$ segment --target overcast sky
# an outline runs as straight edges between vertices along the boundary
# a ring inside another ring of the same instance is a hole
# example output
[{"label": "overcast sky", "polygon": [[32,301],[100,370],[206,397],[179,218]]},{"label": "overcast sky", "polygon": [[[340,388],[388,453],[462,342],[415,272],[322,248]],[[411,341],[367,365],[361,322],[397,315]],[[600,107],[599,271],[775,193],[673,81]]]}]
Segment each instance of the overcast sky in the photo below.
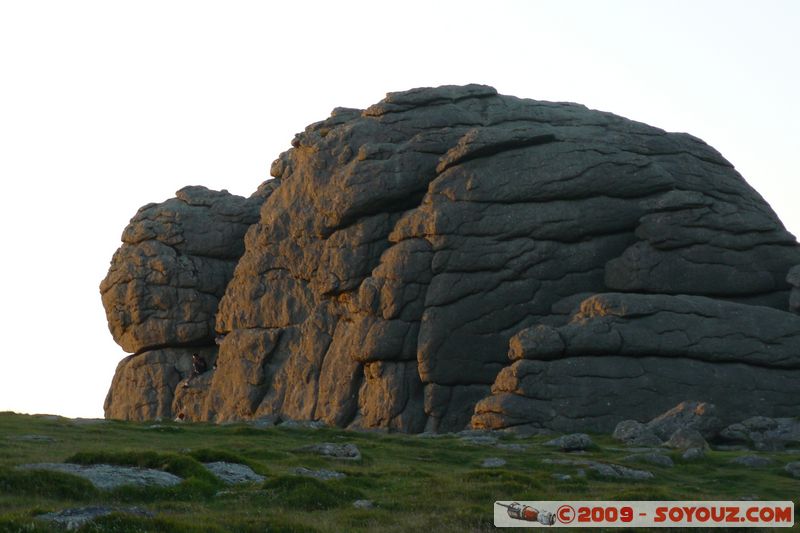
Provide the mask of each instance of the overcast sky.
[{"label": "overcast sky", "polygon": [[185,184],[200,184],[248,196],[267,177],[270,163],[307,124],[325,118],[335,106],[367,107],[391,91],[446,84],[485,83],[502,93],[543,100],[574,101],[669,130],[690,132],[717,148],[773,206],[793,234],[800,232],[800,212],[797,208],[800,141],[800,1],[608,1],[305,2],[25,1],[0,2],[0,171],[4,199],[0,215],[3,296],[0,307],[4,341],[0,350],[0,410],[56,413],[68,416],[102,416],[103,401],[118,361],[125,356],[108,331],[98,289],[125,225],[143,203],[164,201]]}]

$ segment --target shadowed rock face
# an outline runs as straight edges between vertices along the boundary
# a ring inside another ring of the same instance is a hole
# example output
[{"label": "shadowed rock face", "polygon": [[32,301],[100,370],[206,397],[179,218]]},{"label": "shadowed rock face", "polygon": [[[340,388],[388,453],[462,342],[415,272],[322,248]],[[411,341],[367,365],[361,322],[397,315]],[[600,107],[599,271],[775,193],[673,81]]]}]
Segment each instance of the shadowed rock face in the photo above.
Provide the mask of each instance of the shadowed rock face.
[{"label": "shadowed rock face", "polygon": [[[671,376],[668,407],[688,397],[725,406],[725,402],[699,394],[718,369],[730,379],[717,393],[746,390],[738,397],[771,398],[787,409],[800,401],[785,399],[799,385],[797,340],[779,328],[792,328],[787,272],[800,261],[800,249],[766,203],[717,152],[693,136],[672,133],[574,104],[541,102],[497,95],[491,87],[472,85],[392,93],[368,110],[337,109],[327,120],[309,126],[273,165],[272,173],[281,183],[264,203],[260,217],[246,232],[245,250],[219,304],[188,305],[176,292],[177,309],[150,321],[119,296],[111,328],[121,345],[136,346],[150,335],[179,343],[212,337],[207,314],[216,315],[216,331],[223,334],[216,368],[201,396],[193,397],[192,417],[220,421],[276,414],[284,418],[321,420],[338,426],[386,428],[409,432],[530,424],[561,429],[612,429],[620,419],[651,418],[666,406],[647,403],[651,383],[630,376]],[[611,383],[627,401],[603,404],[592,397]],[[600,302],[617,311],[618,322],[584,312]],[[117,271],[148,262],[130,256],[118,252]],[[206,232],[216,233],[216,219],[207,218]],[[749,385],[754,370],[768,372]],[[761,347],[781,343],[780,354]],[[769,398],[757,405],[772,412]],[[784,376],[777,389],[772,374]],[[689,371],[698,382],[683,379]]]}]

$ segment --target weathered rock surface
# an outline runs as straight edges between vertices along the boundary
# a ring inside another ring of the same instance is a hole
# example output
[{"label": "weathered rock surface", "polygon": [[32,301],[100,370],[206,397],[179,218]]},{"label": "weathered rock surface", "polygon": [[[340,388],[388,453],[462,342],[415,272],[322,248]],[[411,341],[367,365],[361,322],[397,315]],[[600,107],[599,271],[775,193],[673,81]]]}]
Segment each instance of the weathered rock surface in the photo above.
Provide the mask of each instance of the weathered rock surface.
[{"label": "weathered rock surface", "polygon": [[481,463],[481,467],[486,468],[496,468],[505,466],[508,462],[504,459],[495,457],[490,457],[485,459]]},{"label": "weathered rock surface", "polygon": [[709,449],[709,445],[700,432],[694,429],[682,427],[673,432],[668,440],[664,444],[666,447],[675,449],[686,450],[694,448]]},{"label": "weathered rock surface", "polygon": [[617,478],[639,480],[644,480],[654,478],[654,473],[644,470],[635,469],[620,465],[611,463],[606,463],[589,460],[573,459],[544,459],[543,462],[550,464],[585,466],[593,470],[603,477]]},{"label": "weathered rock surface", "polygon": [[[109,271],[100,288],[110,330],[115,340],[125,351],[134,353],[119,364],[104,406],[107,417],[140,420],[174,416],[172,404],[177,382],[187,377],[191,368],[191,353],[202,353],[211,368],[217,353],[214,330],[217,307],[244,248],[244,233],[258,219],[260,206],[278,183],[274,181],[264,183],[249,199],[196,186],[186,187],[176,192],[176,197],[159,204],[149,204],[141,208],[122,233],[123,244],[114,255]],[[195,401],[188,407],[181,406],[178,410],[199,411]]]},{"label": "weathered rock surface", "polygon": [[767,457],[754,455],[745,455],[730,460],[730,464],[735,464],[751,468],[762,468],[774,464],[773,460]]},{"label": "weathered rock surface", "polygon": [[793,418],[772,418],[761,416],[754,416],[724,428],[720,433],[720,437],[727,440],[746,444],[757,450],[781,450],[788,446],[795,447],[800,446],[800,420]]},{"label": "weathered rock surface", "polygon": [[800,478],[800,462],[791,462],[785,465],[784,470],[791,476],[796,478]]},{"label": "weathered rock surface", "polygon": [[800,338],[800,317],[780,310],[696,296],[683,296],[606,293],[589,297],[581,303],[568,324],[551,329],[563,342],[563,351],[554,354],[548,342],[540,354],[534,344],[526,348],[525,355],[500,372],[492,389],[493,395],[478,403],[472,422],[474,426],[493,428],[532,422],[564,431],[576,427],[576,418],[584,429],[611,431],[620,419],[646,420],[689,397],[715,404],[721,418],[710,417],[704,430],[713,433],[719,425],[764,412],[787,415],[796,412],[800,388],[800,358],[797,349]]},{"label": "weathered rock surface", "polygon": [[683,460],[692,461],[701,459],[705,457],[706,452],[705,448],[701,447],[696,447],[692,448],[689,448],[684,451],[681,456]]},{"label": "weathered rock surface", "polygon": [[128,356],[119,363],[104,405],[106,417],[136,420],[147,420],[159,418],[171,418],[179,411],[173,411],[173,404],[177,387],[191,373],[191,353],[198,353],[212,362],[216,355],[216,349],[211,347],[198,347],[191,350],[180,348],[169,348],[150,350],[141,354]]},{"label": "weathered rock surface", "polygon": [[324,469],[314,470],[303,467],[298,467],[292,470],[294,474],[306,477],[313,477],[313,478],[325,481],[335,479],[341,479],[346,477],[346,474],[339,472]]},{"label": "weathered rock surface", "polygon": [[164,471],[152,469],[109,465],[104,464],[88,465],[83,465],[68,463],[36,463],[21,465],[16,468],[27,470],[47,470],[76,475],[86,479],[99,489],[104,490],[110,490],[122,486],[159,486],[166,487],[180,484],[182,478]]},{"label": "weathered rock surface", "polygon": [[255,472],[248,466],[241,464],[217,461],[219,462],[203,463],[204,467],[226,484],[238,484],[264,481],[265,478]]},{"label": "weathered rock surface", "polygon": [[545,446],[556,447],[563,451],[579,451],[594,447],[594,444],[591,438],[586,433],[575,433],[558,437],[544,443]]},{"label": "weathered rock surface", "polygon": [[623,420],[617,424],[612,434],[612,437],[623,442],[629,446],[660,446],[663,442],[647,425],[635,420]]},{"label": "weathered rock surface", "polygon": [[[540,102],[499,95],[489,86],[468,85],[392,93],[366,111],[337,108],[329,119],[310,125],[273,164],[272,175],[281,180],[248,230],[242,213],[228,232],[214,216],[205,216],[202,228],[214,236],[211,254],[175,242],[175,234],[194,244],[191,230],[177,231],[154,213],[183,209],[188,202],[146,208],[134,223],[103,287],[113,334],[133,351],[205,342],[221,333],[217,370],[210,376],[206,395],[191,399],[197,419],[223,421],[276,415],[283,419],[318,420],[339,427],[380,428],[410,432],[516,427],[611,431],[621,419],[647,420],[688,397],[716,404],[720,411],[786,417],[800,405],[800,317],[789,312],[789,270],[800,263],[800,248],[765,202],[717,151],[690,135],[672,133],[575,104]],[[172,263],[150,261],[160,253],[197,274],[184,284]],[[115,408],[112,400],[106,415],[132,418],[150,415]],[[221,254],[222,245],[245,231],[243,256],[240,243]],[[159,304],[180,301],[179,309],[164,311]]]},{"label": "weathered rock surface", "polygon": [[350,443],[337,444],[335,443],[320,443],[301,447],[298,451],[320,455],[326,457],[337,459],[357,461],[361,460],[361,454],[359,449],[354,445]]},{"label": "weathered rock surface", "polygon": [[716,415],[716,409],[715,405],[703,402],[691,401],[685,401],[648,422],[646,427],[663,440],[667,440],[679,429],[692,429],[698,431],[706,440],[714,438],[722,428],[722,423]]}]

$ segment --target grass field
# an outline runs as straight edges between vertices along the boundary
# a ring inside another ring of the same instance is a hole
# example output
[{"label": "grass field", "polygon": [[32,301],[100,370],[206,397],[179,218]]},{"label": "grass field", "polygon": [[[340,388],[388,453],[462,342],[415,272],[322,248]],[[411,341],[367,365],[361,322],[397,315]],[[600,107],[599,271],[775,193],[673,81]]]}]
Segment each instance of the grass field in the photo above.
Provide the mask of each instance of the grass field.
[{"label": "grass field", "polygon": [[[548,464],[542,459],[568,457],[565,453],[541,445],[547,438],[502,437],[500,441],[528,446],[524,451],[504,450],[494,446],[468,444],[455,435],[433,438],[327,429],[254,428],[245,424],[229,425],[119,422],[87,423],[59,418],[0,413],[0,531],[57,531],[54,527],[33,517],[42,513],[95,505],[143,508],[155,514],[153,519],[115,513],[82,527],[79,531],[148,532],[316,532],[379,531],[400,532],[493,531],[493,501],[498,500],[618,499],[699,500],[735,500],[747,498],[800,501],[800,480],[791,477],[781,469],[786,462],[800,460],[800,452],[764,454],[776,459],[773,466],[756,469],[727,464],[729,460],[746,452],[713,451],[700,461],[684,462],[678,453],[670,453],[676,465],[671,468],[620,462],[628,453],[607,436],[593,435],[597,447],[579,457],[621,464],[654,472],[656,478],[644,481],[608,480],[589,470],[585,477],[576,477],[574,466]],[[15,465],[38,462],[110,463],[163,469],[185,478],[181,484],[171,488],[121,488],[103,493],[81,478],[56,472],[14,470]],[[204,469],[201,463],[220,460],[245,463],[267,478],[265,482],[227,487]],[[354,443],[364,456],[359,463],[330,459],[298,451],[299,447],[317,442]],[[299,466],[346,473],[345,479],[322,481],[293,475],[292,469]],[[481,463],[487,457],[504,458],[508,464],[499,468],[482,468]],[[374,509],[355,509],[352,503],[360,498],[373,501]],[[553,473],[572,474],[570,481],[554,480]],[[32,441],[30,435],[50,437]]]}]

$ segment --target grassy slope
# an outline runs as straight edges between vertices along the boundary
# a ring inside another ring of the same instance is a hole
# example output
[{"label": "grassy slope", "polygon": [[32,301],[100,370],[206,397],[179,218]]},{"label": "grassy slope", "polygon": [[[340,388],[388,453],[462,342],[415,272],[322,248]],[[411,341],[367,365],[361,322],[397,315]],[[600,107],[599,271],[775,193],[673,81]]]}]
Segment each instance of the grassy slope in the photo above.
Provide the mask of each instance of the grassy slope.
[{"label": "grassy slope", "polygon": [[[524,453],[463,443],[456,437],[427,438],[325,429],[315,430],[273,428],[262,430],[243,425],[216,426],[204,424],[143,424],[116,422],[81,425],[69,420],[0,413],[0,531],[50,531],[47,526],[31,519],[35,514],[95,504],[137,506],[157,513],[153,520],[120,515],[102,519],[80,531],[372,531],[492,531],[492,505],[495,500],[618,499],[738,499],[744,496],[800,502],[800,481],[789,477],[781,468],[786,462],[800,460],[800,452],[772,454],[776,466],[756,470],[727,464],[728,460],[743,452],[711,452],[706,459],[688,464],[674,454],[675,468],[639,465],[657,475],[653,481],[608,481],[589,472],[588,477],[556,482],[551,476],[555,472],[574,474],[575,467],[543,464],[542,458],[566,455],[539,445],[545,438],[513,439],[508,441],[531,445]],[[168,489],[121,489],[103,494],[78,477],[48,472],[13,471],[15,464],[68,461],[109,462],[161,468],[187,478],[180,486]],[[268,478],[265,483],[231,488],[222,485],[200,467],[200,461],[236,460],[247,464]],[[327,459],[294,451],[304,444],[324,442],[352,442],[360,448],[364,459],[357,463]],[[289,470],[298,466],[336,470],[347,473],[346,479],[323,482],[291,475]],[[609,450],[619,445],[606,436],[594,436],[598,449],[582,456],[617,463],[628,452]],[[493,470],[479,467],[486,457],[502,457],[509,463]],[[35,434],[53,437],[54,442],[20,441],[14,436]],[[353,509],[353,500],[372,499],[377,507],[367,510]]]}]

